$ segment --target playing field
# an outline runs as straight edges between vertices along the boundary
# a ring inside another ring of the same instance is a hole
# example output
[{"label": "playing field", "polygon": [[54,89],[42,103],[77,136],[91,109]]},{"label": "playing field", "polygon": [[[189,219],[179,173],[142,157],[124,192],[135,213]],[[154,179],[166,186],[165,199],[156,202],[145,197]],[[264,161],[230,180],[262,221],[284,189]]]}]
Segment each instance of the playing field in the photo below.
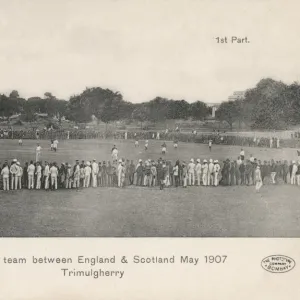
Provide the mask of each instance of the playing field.
[{"label": "playing field", "polygon": [[[71,190],[60,190],[53,192],[21,190],[21,191],[0,192],[0,236],[11,236],[92,237],[214,237],[300,237],[300,187],[287,185],[267,185],[262,187],[260,193],[255,193],[254,187],[237,186],[212,188],[213,187],[171,188],[161,191],[157,188],[127,187],[123,189],[113,188],[91,188],[79,191]],[[117,145],[121,157],[136,160],[140,158],[160,158],[160,141],[149,141],[149,150],[145,153],[142,141],[139,148],[135,148],[132,141],[119,141],[72,140],[60,141],[58,153],[50,152],[49,141],[40,141],[42,148],[42,160],[74,163],[75,159],[84,160],[110,160],[110,151],[113,145]],[[207,145],[195,144],[179,144],[179,150],[174,150],[170,142],[166,158],[173,160],[179,159],[188,161],[191,157],[203,159],[212,159],[237,158],[240,147],[214,145],[210,154]],[[35,158],[36,141],[23,140],[23,146],[19,147],[17,140],[0,140],[0,162],[17,158],[22,163]],[[292,160],[297,158],[295,149],[279,150],[275,149],[245,148],[247,157],[250,153],[262,160],[271,158]]]}]

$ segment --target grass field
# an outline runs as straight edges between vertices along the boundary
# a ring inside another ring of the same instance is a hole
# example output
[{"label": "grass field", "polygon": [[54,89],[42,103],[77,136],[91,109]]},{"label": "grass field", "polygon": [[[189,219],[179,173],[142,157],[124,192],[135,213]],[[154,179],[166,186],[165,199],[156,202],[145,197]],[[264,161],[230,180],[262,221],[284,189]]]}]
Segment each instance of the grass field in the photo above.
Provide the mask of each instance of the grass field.
[{"label": "grass field", "polygon": [[[53,192],[21,190],[21,191],[0,192],[0,235],[18,237],[24,236],[67,237],[224,237],[300,237],[300,187],[287,185],[267,185],[262,187],[260,193],[255,193],[254,187],[239,186],[214,188],[194,187],[183,189],[170,188],[162,191],[156,188],[127,187],[123,189],[111,188],[92,188],[78,191],[72,190],[60,190]],[[160,157],[160,141],[149,141],[149,151],[145,153],[142,142],[139,148],[134,148],[133,141],[115,141],[75,140],[60,142],[58,153],[49,151],[49,141],[41,141],[43,160],[74,163],[75,159],[84,160],[90,159],[105,160],[110,159],[110,151],[114,143],[117,145],[121,157],[135,160]],[[237,158],[240,147],[214,145],[210,154],[207,145],[195,144],[180,144],[177,152],[170,144],[166,158],[174,160],[178,158],[188,160],[192,157],[204,159],[212,158],[222,160],[226,158]],[[23,146],[19,147],[16,140],[0,140],[0,162],[17,158],[23,163],[35,158],[36,141],[24,140]],[[252,154],[259,159],[297,159],[295,149],[276,149],[244,148],[247,156]]]}]

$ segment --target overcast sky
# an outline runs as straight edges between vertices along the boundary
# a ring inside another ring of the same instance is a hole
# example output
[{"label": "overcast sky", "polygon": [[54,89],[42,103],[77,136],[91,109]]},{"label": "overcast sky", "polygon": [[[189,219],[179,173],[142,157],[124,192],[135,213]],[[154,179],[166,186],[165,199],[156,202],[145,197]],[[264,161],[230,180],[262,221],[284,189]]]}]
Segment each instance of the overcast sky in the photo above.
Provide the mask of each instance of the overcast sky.
[{"label": "overcast sky", "polygon": [[[17,89],[22,97],[40,96],[49,91],[59,98],[69,99],[72,94],[77,94],[87,87],[98,86],[120,91],[126,100],[133,102],[146,101],[158,96],[190,101],[201,100],[208,102],[221,102],[234,92],[244,90],[253,86],[263,77],[270,77],[289,83],[300,80],[300,43],[299,32],[300,24],[299,11],[300,5],[296,1],[256,0],[246,1],[186,0],[176,1],[151,0],[71,1],[61,0],[15,1],[0,0],[0,93],[8,93],[13,89]],[[215,37],[232,36],[248,37],[251,42],[247,44],[217,44]]]}]

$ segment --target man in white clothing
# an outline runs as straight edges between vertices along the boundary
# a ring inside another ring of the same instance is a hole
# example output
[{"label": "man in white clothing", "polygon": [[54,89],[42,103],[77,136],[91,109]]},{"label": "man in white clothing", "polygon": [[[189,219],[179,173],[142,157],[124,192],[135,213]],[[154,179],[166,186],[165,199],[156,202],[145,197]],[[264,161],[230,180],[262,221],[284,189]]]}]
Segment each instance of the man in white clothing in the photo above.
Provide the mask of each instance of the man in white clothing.
[{"label": "man in white clothing", "polygon": [[242,161],[241,157],[239,156],[237,160],[237,163],[238,167],[241,165]]},{"label": "man in white clothing", "polygon": [[88,188],[90,184],[90,180],[91,172],[90,162],[88,161],[87,160],[86,165],[84,169],[85,173],[84,182],[84,186],[82,187]]},{"label": "man in white clothing", "polygon": [[14,190],[17,185],[17,177],[18,167],[16,163],[17,163],[17,160],[15,159],[13,159],[13,161],[10,167],[11,181],[11,190]]},{"label": "man in white clothing", "polygon": [[34,189],[34,180],[35,166],[33,165],[33,161],[31,161],[30,164],[27,169],[28,177],[28,189]]},{"label": "man in white clothing", "polygon": [[195,165],[193,157],[190,161],[190,163],[188,165],[188,172],[189,184],[190,186],[195,184]]},{"label": "man in white clothing", "polygon": [[214,183],[214,173],[213,175],[214,170],[214,166],[213,159],[210,159],[209,162],[208,166],[208,170],[207,185],[210,186],[208,185],[213,185]]},{"label": "man in white clothing", "polygon": [[262,183],[262,179],[261,175],[260,166],[257,166],[255,172],[255,176],[256,188],[256,192],[260,192],[259,191],[263,184]]},{"label": "man in white clothing", "polygon": [[42,149],[39,143],[38,142],[36,149],[36,162],[40,161],[41,159],[41,151]]},{"label": "man in white clothing", "polygon": [[200,159],[197,159],[197,163],[195,169],[196,171],[197,183],[199,187],[201,183],[201,173],[202,167],[200,161]]},{"label": "man in white clothing", "polygon": [[16,179],[16,184],[15,188],[17,189],[21,189],[22,187],[22,183],[23,169],[20,164],[20,162],[17,162],[18,172],[17,170]]},{"label": "man in white clothing", "polygon": [[202,181],[204,186],[207,186],[207,181],[208,171],[208,167],[207,160],[205,159],[203,160],[202,169]]},{"label": "man in white clothing", "polygon": [[243,162],[245,158],[245,152],[242,147],[240,154],[240,158]]},{"label": "man in white clothing", "polygon": [[120,159],[119,162],[117,169],[118,183],[118,187],[122,187],[122,171],[123,173],[122,159]]},{"label": "man in white clothing", "polygon": [[212,145],[212,140],[209,140],[208,147],[209,145],[209,150],[211,153]]},{"label": "man in white clothing", "polygon": [[[73,187],[77,189],[79,189],[80,185],[80,169],[79,160],[76,160],[76,165],[75,165],[73,174],[74,180],[74,185]],[[98,168],[98,173],[99,171],[99,166]]]},{"label": "man in white clothing", "polygon": [[293,166],[292,164],[291,180],[291,184],[294,185],[296,184],[296,174],[298,170],[298,166],[297,166],[295,161],[292,161]]},{"label": "man in white clothing", "polygon": [[218,175],[220,171],[220,166],[218,160],[215,160],[214,163],[214,186],[218,186],[219,183],[218,179]]},{"label": "man in white clothing", "polygon": [[112,149],[112,159],[115,163],[118,159],[118,150],[114,144],[114,147]]},{"label": "man in white clothing", "polygon": [[45,190],[48,190],[49,188],[49,182],[50,168],[48,162],[45,162],[44,177],[45,182],[44,184]]},{"label": "man in white clothing", "polygon": [[7,164],[6,163],[1,171],[1,175],[3,180],[3,190],[6,191],[6,190],[9,191],[9,175],[10,171]]},{"label": "man in white clothing", "polygon": [[42,170],[41,166],[39,162],[37,162],[36,167],[36,187],[37,191],[39,189],[41,189],[41,184]]},{"label": "man in white clothing", "polygon": [[58,141],[56,138],[53,142],[53,150],[56,152],[58,148]]},{"label": "man in white clothing", "polygon": [[53,191],[53,189],[57,190],[57,182],[58,170],[56,166],[56,163],[54,163],[52,167],[51,167],[49,171],[50,171],[51,183],[51,188]]},{"label": "man in white clothing", "polygon": [[93,188],[97,187],[97,177],[99,169],[98,162],[97,164],[95,159],[93,159],[93,162],[91,166],[92,172],[92,186]]}]

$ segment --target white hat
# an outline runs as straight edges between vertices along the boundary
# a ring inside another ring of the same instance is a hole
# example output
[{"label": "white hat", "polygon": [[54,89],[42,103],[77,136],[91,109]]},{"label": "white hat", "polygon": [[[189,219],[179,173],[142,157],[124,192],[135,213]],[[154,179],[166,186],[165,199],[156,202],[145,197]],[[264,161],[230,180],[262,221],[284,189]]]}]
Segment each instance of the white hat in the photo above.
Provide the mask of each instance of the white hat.
[{"label": "white hat", "polygon": [[88,161],[86,162],[87,166],[90,166],[90,162]]},{"label": "white hat", "polygon": [[197,159],[197,162],[200,163],[200,159]]},{"label": "white hat", "polygon": [[122,163],[122,159],[119,159],[119,163]]},{"label": "white hat", "polygon": [[209,162],[212,163],[213,161],[213,159],[210,159]]},{"label": "white hat", "polygon": [[297,162],[293,161],[291,162],[294,164]]},{"label": "white hat", "polygon": [[192,157],[190,161],[193,162],[194,162],[194,159]]},{"label": "white hat", "polygon": [[207,160],[205,159],[202,161],[205,163],[207,163]]},{"label": "white hat", "polygon": [[218,160],[214,160],[214,163],[218,163]]},{"label": "white hat", "polygon": [[17,162],[17,159],[13,159],[13,162]]},{"label": "white hat", "polygon": [[255,168],[260,169],[260,166],[259,165]]},{"label": "white hat", "polygon": [[96,161],[96,159],[93,159],[93,161]]},{"label": "white hat", "polygon": [[20,162],[17,162],[17,165],[20,165]]},{"label": "white hat", "polygon": [[139,162],[142,162],[142,159],[139,159]]},{"label": "white hat", "polygon": [[71,164],[68,164],[68,168],[71,168]]}]

